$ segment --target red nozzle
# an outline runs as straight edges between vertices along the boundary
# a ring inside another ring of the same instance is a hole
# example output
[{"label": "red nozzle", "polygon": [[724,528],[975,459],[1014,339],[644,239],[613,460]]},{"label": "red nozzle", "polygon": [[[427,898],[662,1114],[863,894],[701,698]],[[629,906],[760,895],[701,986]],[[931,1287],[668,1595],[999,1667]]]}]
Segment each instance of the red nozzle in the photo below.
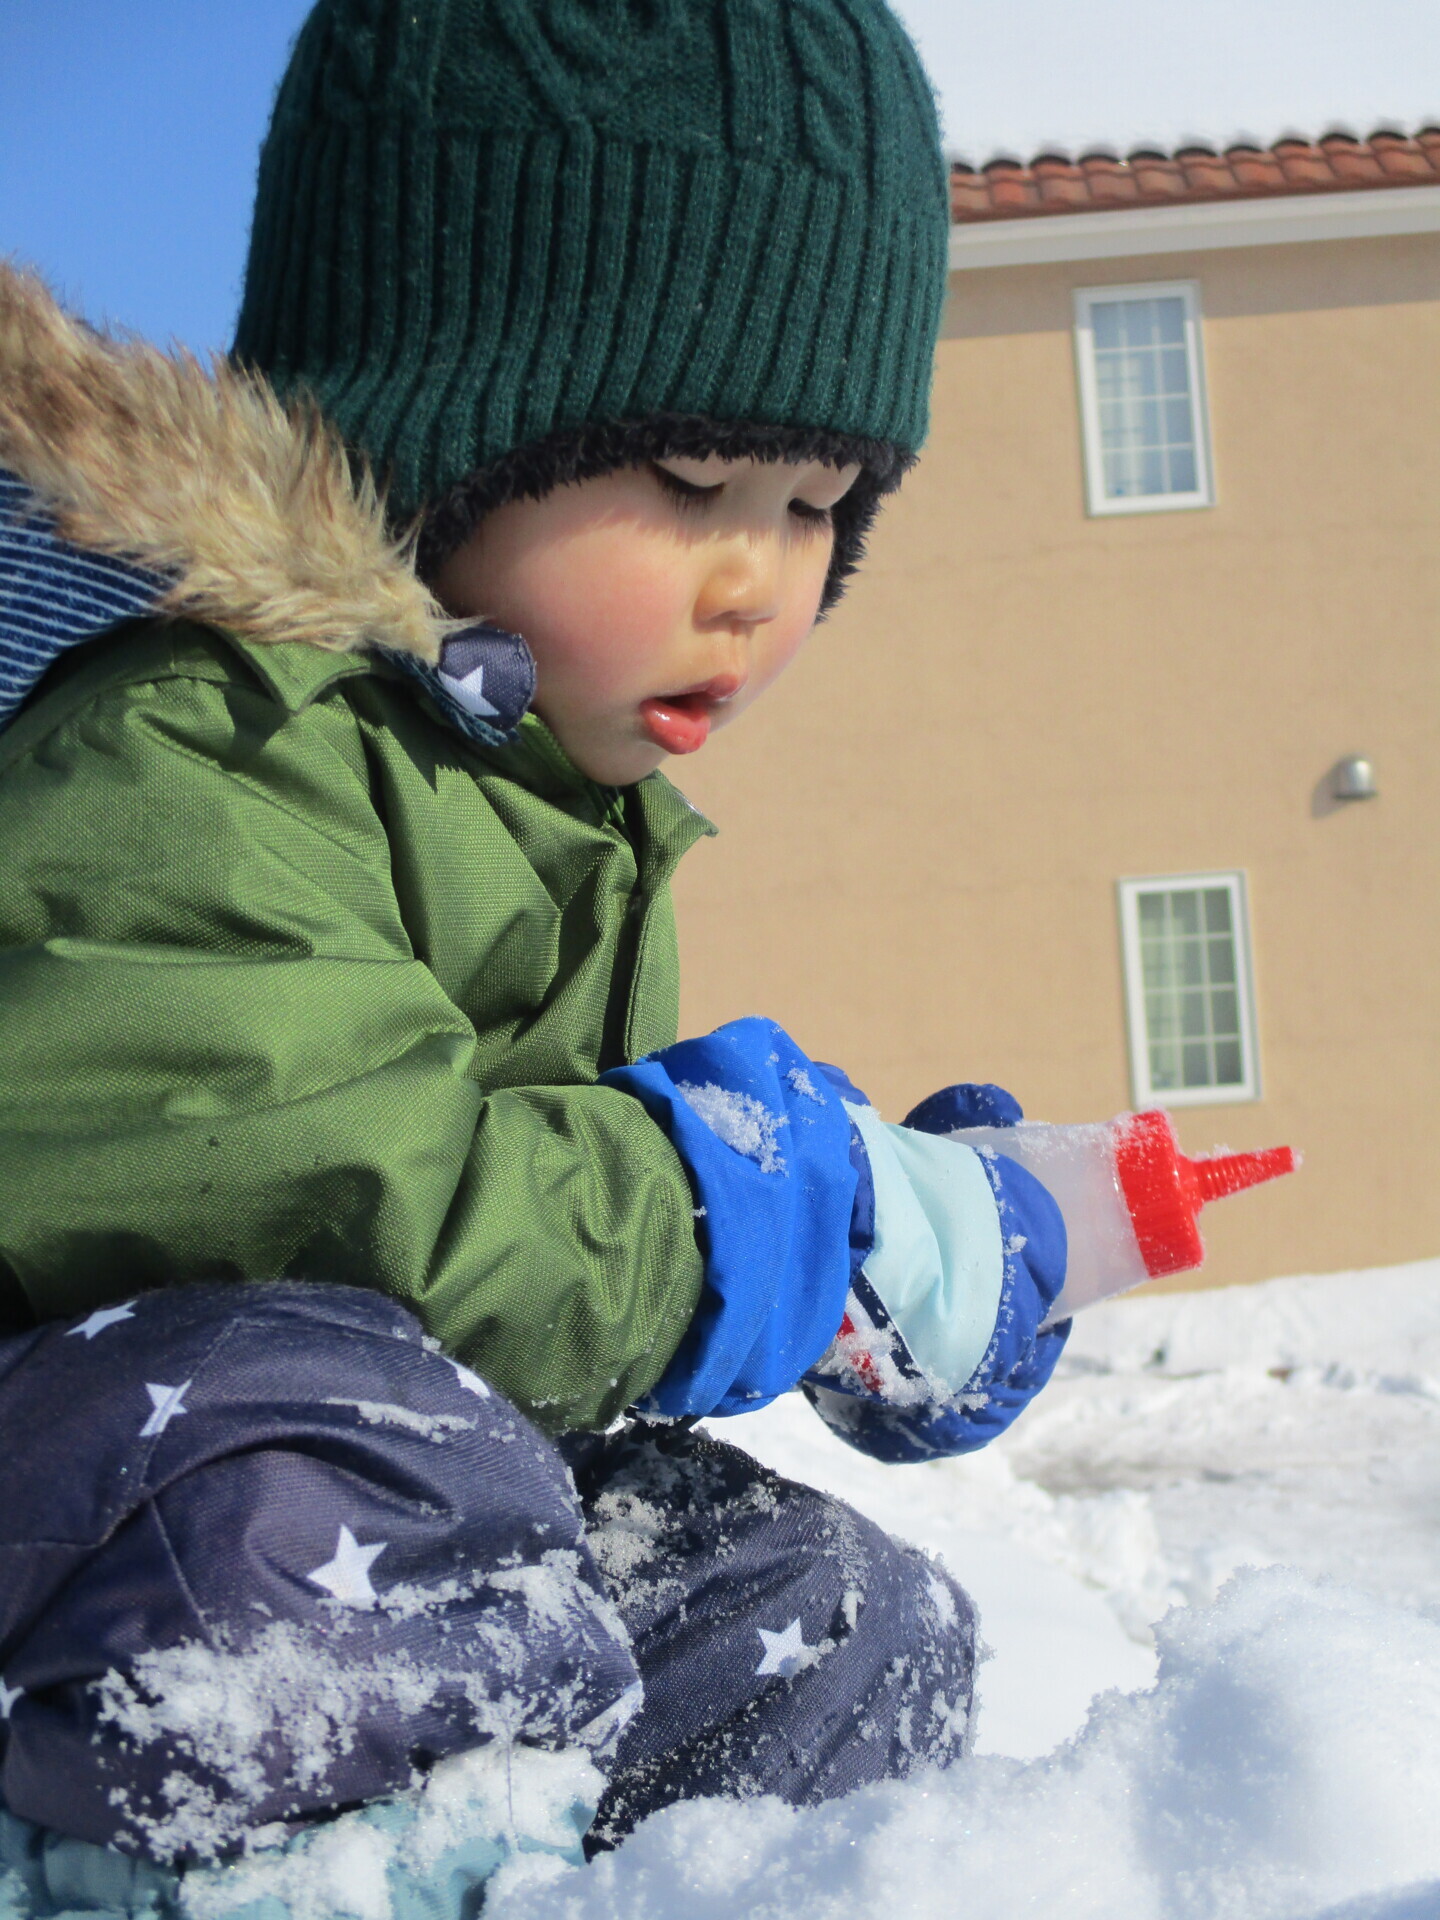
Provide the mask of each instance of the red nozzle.
[{"label": "red nozzle", "polygon": [[1296,1170],[1297,1162],[1294,1150],[1289,1147],[1279,1147],[1266,1150],[1213,1156],[1194,1160],[1180,1158],[1192,1177],[1197,1207]]},{"label": "red nozzle", "polygon": [[1294,1171],[1298,1163],[1293,1149],[1287,1147],[1191,1160],[1181,1152],[1168,1115],[1159,1110],[1126,1117],[1116,1128],[1116,1166],[1143,1260],[1152,1278],[1201,1266],[1205,1253],[1195,1217],[1206,1203]]}]

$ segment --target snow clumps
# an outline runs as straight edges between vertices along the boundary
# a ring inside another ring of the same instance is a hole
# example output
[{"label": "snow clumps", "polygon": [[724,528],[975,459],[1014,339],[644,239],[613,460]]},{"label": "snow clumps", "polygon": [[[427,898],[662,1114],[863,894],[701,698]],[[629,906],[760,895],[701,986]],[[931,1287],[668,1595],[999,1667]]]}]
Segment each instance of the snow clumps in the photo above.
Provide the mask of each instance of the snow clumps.
[{"label": "snow clumps", "polygon": [[786,1165],[777,1148],[779,1130],[788,1124],[787,1116],[773,1112],[754,1096],[726,1089],[714,1083],[680,1082],[677,1089],[691,1108],[719,1139],[745,1157],[755,1161],[763,1173],[783,1173]]},{"label": "snow clumps", "polygon": [[1209,1609],[1176,1609],[1158,1627],[1160,1680],[1148,1693],[1102,1695],[1079,1735],[1038,1761],[978,1757],[947,1771],[866,1788],[841,1801],[797,1812],[776,1801],[681,1803],[654,1816],[616,1853],[537,1889],[497,1888],[485,1914],[492,1920],[785,1920],[846,1920],[883,1907],[890,1920],[1015,1920],[1041,1913],[1081,1920],[1417,1920],[1440,1910],[1440,1622],[1344,1587],[1313,1583],[1284,1568],[1239,1574]]}]

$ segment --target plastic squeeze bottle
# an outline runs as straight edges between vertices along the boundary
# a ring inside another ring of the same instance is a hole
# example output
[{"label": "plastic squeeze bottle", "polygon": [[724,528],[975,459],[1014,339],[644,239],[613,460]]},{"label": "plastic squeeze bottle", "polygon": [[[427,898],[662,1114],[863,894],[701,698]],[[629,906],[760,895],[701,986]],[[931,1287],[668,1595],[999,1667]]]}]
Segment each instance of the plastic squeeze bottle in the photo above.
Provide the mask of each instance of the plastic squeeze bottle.
[{"label": "plastic squeeze bottle", "polygon": [[1290,1146],[1192,1159],[1182,1153],[1168,1114],[1159,1110],[1123,1115],[1108,1123],[1061,1125],[1023,1121],[1012,1127],[959,1129],[946,1136],[984,1152],[1000,1152],[1018,1162],[1043,1183],[1058,1204],[1067,1229],[1068,1257],[1065,1286],[1044,1324],[1050,1325],[1103,1298],[1128,1290],[1148,1279],[1200,1267],[1205,1256],[1196,1218],[1204,1204],[1296,1170],[1300,1159]]}]

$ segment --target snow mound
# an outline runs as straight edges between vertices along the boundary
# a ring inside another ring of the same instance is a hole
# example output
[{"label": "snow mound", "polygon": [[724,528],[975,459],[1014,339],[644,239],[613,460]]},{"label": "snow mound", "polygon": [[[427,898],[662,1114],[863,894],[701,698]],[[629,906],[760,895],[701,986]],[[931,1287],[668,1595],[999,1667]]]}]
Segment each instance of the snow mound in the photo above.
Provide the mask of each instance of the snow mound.
[{"label": "snow mound", "polygon": [[775,1801],[687,1803],[654,1816],[615,1854],[535,1888],[496,1889],[486,1919],[492,1920],[792,1920],[844,1920],[882,1904],[888,1920],[977,1915],[992,1920],[1046,1913],[1084,1920],[1435,1920],[1440,1902],[1440,1623],[1366,1595],[1272,1568],[1235,1576],[1212,1607],[1174,1610],[1156,1629],[1160,1679],[1150,1692],[1101,1696],[1080,1733],[1049,1756],[1026,1762],[992,1756],[798,1813]]},{"label": "snow mound", "polygon": [[1173,1378],[1237,1367],[1283,1370],[1349,1368],[1354,1379],[1389,1382],[1392,1390],[1430,1380],[1440,1393],[1440,1259],[1363,1272],[1283,1278],[1251,1286],[1142,1296],[1077,1316],[1065,1359],[1114,1371],[1144,1370]]}]

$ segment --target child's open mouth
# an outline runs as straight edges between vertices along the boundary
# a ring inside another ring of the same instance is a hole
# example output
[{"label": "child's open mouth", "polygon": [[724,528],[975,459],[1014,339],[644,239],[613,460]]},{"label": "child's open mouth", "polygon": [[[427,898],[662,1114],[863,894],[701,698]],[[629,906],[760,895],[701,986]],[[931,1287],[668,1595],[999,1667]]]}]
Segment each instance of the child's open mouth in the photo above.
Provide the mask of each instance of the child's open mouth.
[{"label": "child's open mouth", "polygon": [[642,730],[650,741],[672,756],[693,753],[706,744],[715,708],[734,698],[744,683],[736,676],[725,674],[684,692],[648,697],[640,702],[639,708]]}]

